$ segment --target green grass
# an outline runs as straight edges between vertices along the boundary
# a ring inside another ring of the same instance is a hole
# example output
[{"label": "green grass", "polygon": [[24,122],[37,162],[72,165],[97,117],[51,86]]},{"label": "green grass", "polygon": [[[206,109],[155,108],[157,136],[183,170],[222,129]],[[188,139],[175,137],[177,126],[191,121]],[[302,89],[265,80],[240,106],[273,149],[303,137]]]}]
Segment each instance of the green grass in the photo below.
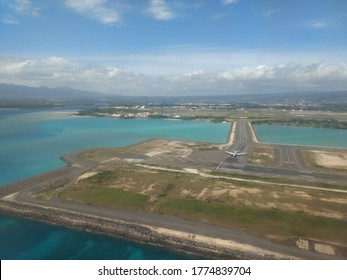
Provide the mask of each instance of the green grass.
[{"label": "green grass", "polygon": [[104,171],[100,171],[95,175],[90,177],[83,180],[86,183],[95,185],[95,184],[99,186],[100,185],[107,183],[113,180],[118,178],[119,175],[117,170],[102,170]]},{"label": "green grass", "polygon": [[129,210],[139,210],[144,209],[148,201],[148,196],[140,194],[125,191],[120,189],[114,188],[107,188],[99,187],[97,188],[77,188],[65,191],[61,195],[62,198],[80,201],[87,204],[106,207],[119,208]]},{"label": "green grass", "polygon": [[163,197],[168,195],[171,190],[175,188],[175,185],[171,184],[167,184],[169,185],[164,186],[160,194],[159,193],[159,197]]},{"label": "green grass", "polygon": [[224,204],[212,203],[190,199],[172,198],[164,198],[156,205],[156,209],[160,214],[174,215],[193,220],[197,220],[220,226],[229,226],[245,230],[262,236],[275,234],[284,238],[290,238],[294,236],[319,239],[335,242],[347,243],[347,221],[343,221],[335,219],[315,216],[310,216],[306,214],[297,212],[286,212],[274,209],[266,209],[252,208],[240,206],[233,206]]}]

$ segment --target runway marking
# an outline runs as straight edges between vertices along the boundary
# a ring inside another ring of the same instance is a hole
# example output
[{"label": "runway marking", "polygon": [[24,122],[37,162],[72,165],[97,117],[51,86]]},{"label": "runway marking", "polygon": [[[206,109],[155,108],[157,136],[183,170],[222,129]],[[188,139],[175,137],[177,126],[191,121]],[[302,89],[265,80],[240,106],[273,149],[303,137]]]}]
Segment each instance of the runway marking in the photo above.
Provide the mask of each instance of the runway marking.
[{"label": "runway marking", "polygon": [[221,162],[216,169],[217,169],[217,170],[221,168],[221,167],[224,163],[225,162]]},{"label": "runway marking", "polygon": [[192,159],[188,157],[186,159],[194,163],[198,163]]},{"label": "runway marking", "polygon": [[170,161],[175,161],[173,159],[168,156],[166,156],[164,155],[163,157]]},{"label": "runway marking", "polygon": [[175,157],[176,159],[182,162],[186,162],[183,158],[179,157]]},{"label": "runway marking", "polygon": [[288,148],[284,149],[286,150],[286,152],[288,160],[289,168],[291,168],[291,164],[290,159],[289,149]]},{"label": "runway marking", "polygon": [[280,165],[283,166],[284,161],[283,163],[282,149],[280,146],[278,149],[279,150],[280,160]]},{"label": "runway marking", "polygon": [[297,149],[294,149],[293,152],[294,158],[296,162],[297,167],[300,168],[301,168],[301,164],[299,162],[298,158]]}]

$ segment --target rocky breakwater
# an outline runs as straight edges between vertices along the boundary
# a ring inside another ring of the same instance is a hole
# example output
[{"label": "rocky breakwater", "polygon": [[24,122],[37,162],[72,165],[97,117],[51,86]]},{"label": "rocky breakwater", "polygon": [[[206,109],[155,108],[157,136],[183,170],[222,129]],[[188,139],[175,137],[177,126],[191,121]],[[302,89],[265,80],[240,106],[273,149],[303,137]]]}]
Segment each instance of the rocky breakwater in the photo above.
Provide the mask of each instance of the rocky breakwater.
[{"label": "rocky breakwater", "polygon": [[164,246],[171,249],[199,255],[211,259],[273,259],[273,256],[265,255],[252,254],[226,248],[212,244],[185,239],[159,233],[147,226],[88,214],[35,204],[6,200],[1,200],[0,207],[0,212],[25,218],[62,226],[91,232],[148,244],[159,246]]}]

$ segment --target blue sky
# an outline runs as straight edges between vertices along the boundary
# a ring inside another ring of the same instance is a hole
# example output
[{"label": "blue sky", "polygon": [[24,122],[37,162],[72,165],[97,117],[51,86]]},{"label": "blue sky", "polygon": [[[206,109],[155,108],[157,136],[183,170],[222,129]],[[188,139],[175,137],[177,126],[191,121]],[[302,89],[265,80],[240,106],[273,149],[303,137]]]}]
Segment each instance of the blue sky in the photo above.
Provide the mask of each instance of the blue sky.
[{"label": "blue sky", "polygon": [[32,86],[69,87],[94,90],[113,94],[136,95],[174,95],[223,94],[320,90],[318,91],[347,89],[347,0],[341,0],[193,0],[189,1],[177,0],[51,0],[0,0],[0,82]]}]

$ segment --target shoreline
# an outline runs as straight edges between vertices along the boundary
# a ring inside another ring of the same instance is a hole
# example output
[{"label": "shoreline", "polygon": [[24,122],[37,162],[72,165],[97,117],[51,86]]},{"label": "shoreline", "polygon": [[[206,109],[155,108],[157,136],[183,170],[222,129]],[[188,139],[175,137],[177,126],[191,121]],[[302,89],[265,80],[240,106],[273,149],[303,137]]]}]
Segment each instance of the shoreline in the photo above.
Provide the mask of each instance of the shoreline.
[{"label": "shoreline", "polygon": [[[274,253],[269,251],[260,249],[254,252],[246,250],[230,240],[229,246],[225,246],[228,241],[216,239],[198,235],[194,235],[183,232],[149,226],[141,224],[114,219],[78,212],[35,204],[18,202],[11,200],[2,200],[0,207],[0,213],[1,213],[41,222],[89,232],[113,237],[150,245],[166,247],[172,250],[192,254],[217,260],[222,259],[249,260],[293,259],[293,257]],[[251,245],[249,249],[253,249]]]},{"label": "shoreline", "polygon": [[226,145],[227,147],[233,144],[235,137],[235,133],[236,127],[235,123],[237,122],[232,122],[231,121],[230,126],[227,139]]},{"label": "shoreline", "polygon": [[249,127],[252,135],[253,142],[258,144],[261,143],[260,139],[256,132],[252,123],[250,122],[248,122]]}]

